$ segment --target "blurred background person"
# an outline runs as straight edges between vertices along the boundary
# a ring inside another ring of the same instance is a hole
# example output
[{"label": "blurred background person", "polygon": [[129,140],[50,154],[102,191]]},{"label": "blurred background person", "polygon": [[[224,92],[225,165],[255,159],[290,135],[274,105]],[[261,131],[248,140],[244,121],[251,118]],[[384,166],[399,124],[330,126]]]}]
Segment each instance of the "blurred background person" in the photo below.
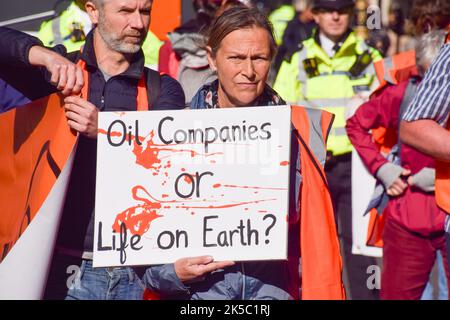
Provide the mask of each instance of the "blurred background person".
[{"label": "blurred background person", "polygon": [[388,34],[386,30],[382,29],[375,29],[369,31],[369,37],[367,41],[369,45],[373,47],[379,51],[383,57],[386,57],[391,46],[391,41]]},{"label": "blurred background person", "polygon": [[281,43],[278,49],[278,51],[271,68],[271,74],[269,77],[269,83],[273,83],[278,72],[282,62],[284,59],[289,60],[292,55],[299,49],[299,45],[305,40],[311,36],[316,25],[313,18],[312,9],[312,0],[297,0],[295,3],[296,14],[292,20],[288,23],[283,35]]},{"label": "blurred background person", "polygon": [[444,0],[414,0],[409,19],[410,23],[410,28],[412,28],[412,32],[417,35],[420,35],[435,30],[441,29],[443,30],[448,28],[450,21],[450,1]]},{"label": "blurred background person", "polygon": [[410,9],[409,15],[405,16],[404,12],[401,7],[399,2],[392,2],[389,12],[389,21],[387,30],[391,45],[387,53],[389,57],[397,53],[415,49],[415,37],[419,36],[432,30],[441,29],[446,29],[450,22],[450,1],[446,0],[414,0]]},{"label": "blurred background person", "polygon": [[[382,184],[389,199],[387,206],[383,211],[385,224],[383,234],[383,264],[381,284],[381,299],[419,300],[424,292],[438,254],[446,258],[444,230],[445,212],[436,205],[434,194],[434,182],[435,178],[434,159],[421,153],[408,145],[398,142],[386,159],[381,153],[372,138],[370,131],[382,127],[394,130],[398,136],[399,123],[407,107],[414,97],[422,77],[438,53],[445,36],[445,31],[438,30],[424,35],[418,39],[416,47],[416,56],[419,73],[411,76],[397,85],[390,85],[374,98],[360,106],[354,115],[347,122],[346,129],[351,141],[360,155],[367,168]],[[448,273],[444,272],[444,286],[447,286]],[[444,299],[448,299],[448,290],[441,288],[447,295]],[[448,270],[446,261],[442,269]]]},{"label": "blurred background person", "polygon": [[282,41],[283,35],[288,24],[291,20],[295,17],[296,13],[292,0],[274,0],[276,1],[271,1],[270,6],[270,13],[268,17],[273,26],[276,43],[278,45],[280,45]]}]

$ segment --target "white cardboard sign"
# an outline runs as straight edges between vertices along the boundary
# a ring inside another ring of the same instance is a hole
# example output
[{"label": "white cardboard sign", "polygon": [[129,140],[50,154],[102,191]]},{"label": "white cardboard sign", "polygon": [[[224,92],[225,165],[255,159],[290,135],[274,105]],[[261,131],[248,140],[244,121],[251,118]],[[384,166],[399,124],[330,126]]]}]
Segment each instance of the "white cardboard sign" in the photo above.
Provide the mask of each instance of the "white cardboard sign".
[{"label": "white cardboard sign", "polygon": [[287,225],[290,163],[291,111],[289,106],[200,110],[132,112],[100,112],[98,141],[94,251],[94,267],[172,263],[179,258],[206,255],[212,255],[216,261],[225,260],[243,261],[258,260],[281,260],[287,258]]}]

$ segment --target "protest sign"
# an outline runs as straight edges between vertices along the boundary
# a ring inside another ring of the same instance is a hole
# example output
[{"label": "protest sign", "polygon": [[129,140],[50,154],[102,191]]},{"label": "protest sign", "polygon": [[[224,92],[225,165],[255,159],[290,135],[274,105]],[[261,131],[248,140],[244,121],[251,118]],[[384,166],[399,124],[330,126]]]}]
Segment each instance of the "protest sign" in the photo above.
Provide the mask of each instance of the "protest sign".
[{"label": "protest sign", "polygon": [[94,252],[94,266],[144,265],[170,263],[182,257],[211,255],[217,260],[230,260],[241,261],[287,259],[287,226],[289,183],[291,126],[290,107],[285,106],[262,107],[198,110],[100,113],[98,135]]}]

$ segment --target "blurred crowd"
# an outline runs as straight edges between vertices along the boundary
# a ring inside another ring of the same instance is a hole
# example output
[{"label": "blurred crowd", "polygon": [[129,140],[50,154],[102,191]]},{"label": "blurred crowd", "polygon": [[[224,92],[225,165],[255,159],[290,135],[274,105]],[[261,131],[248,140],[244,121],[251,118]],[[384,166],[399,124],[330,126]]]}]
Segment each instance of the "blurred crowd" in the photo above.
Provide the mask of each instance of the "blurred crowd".
[{"label": "blurred crowd", "polygon": [[[448,242],[448,210],[450,178],[448,174],[448,119],[450,104],[450,73],[447,37],[450,25],[450,2],[445,0],[384,1],[346,0],[192,0],[195,15],[160,39],[150,29],[139,45],[143,53],[142,64],[160,73],[158,99],[154,102],[159,109],[180,109],[186,107],[195,109],[290,104],[333,113],[334,123],[322,140],[327,142],[322,161],[318,159],[327,180],[326,188],[330,193],[334,218],[331,229],[335,228],[340,257],[343,286],[348,299],[449,299]],[[5,112],[50,93],[15,77],[14,68],[39,67],[54,90],[77,91],[75,79],[69,88],[70,77],[62,74],[55,79],[53,66],[44,62],[55,52],[73,62],[90,59],[88,71],[94,74],[98,62],[100,79],[104,96],[90,99],[90,105],[70,100],[68,112],[69,125],[91,140],[95,135],[96,111],[116,111],[113,100],[128,101],[122,97],[107,98],[105,91],[113,95],[120,91],[114,81],[134,66],[136,51],[121,50],[119,37],[109,39],[106,35],[115,35],[114,20],[108,20],[108,5],[99,0],[75,0],[54,18],[43,23],[37,39],[16,34],[9,29],[0,34],[0,47],[4,47],[7,38],[24,37],[20,45],[0,50],[0,112]],[[264,263],[245,266],[249,275],[248,295],[239,285],[243,271],[233,262],[218,263],[205,257],[180,259],[175,264],[149,268],[141,272],[127,267],[117,273],[129,280],[128,293],[121,292],[116,298],[129,299],[142,296],[144,287],[159,297],[201,299],[291,299],[309,293],[308,281],[295,294],[288,290],[292,266]],[[86,277],[86,288],[70,288],[68,298],[105,298],[93,283],[96,278],[112,276],[109,269],[92,271],[91,260],[93,231],[91,224],[93,204],[92,194],[88,198],[92,205],[76,205],[76,209],[71,209],[72,219],[62,223],[62,228],[80,227],[78,243],[62,240],[68,233],[60,232],[59,247],[50,273],[46,299],[64,298],[67,266],[81,263]],[[352,205],[356,188],[353,165],[356,156],[361,159],[367,170],[377,181],[373,196],[363,216],[370,215],[369,226],[364,225],[368,246],[382,247],[383,258],[354,252],[354,235],[357,228]],[[127,63],[116,68],[98,60],[99,45],[105,53],[120,52]],[[324,294],[312,298],[342,298],[339,286],[324,275]],[[371,265],[381,267],[381,291],[368,287],[368,269]],[[82,194],[85,188],[79,180],[73,187],[78,202],[83,202]],[[87,140],[80,143],[84,161],[93,146]],[[86,224],[73,222],[77,210],[85,212]],[[293,189],[301,193],[301,174],[293,172],[297,182]],[[58,49],[35,53],[29,48],[54,47]],[[96,42],[97,30],[105,43],[103,48]],[[426,131],[437,130],[434,136],[417,135]],[[78,116],[86,114],[85,109],[91,110],[85,121]],[[22,50],[29,50],[29,57],[23,58]],[[78,175],[96,175],[93,170]],[[419,110],[426,105],[431,106],[427,112]],[[138,0],[145,7],[151,1]],[[134,284],[133,279],[143,279],[140,284]],[[87,122],[86,128],[78,125]]]}]

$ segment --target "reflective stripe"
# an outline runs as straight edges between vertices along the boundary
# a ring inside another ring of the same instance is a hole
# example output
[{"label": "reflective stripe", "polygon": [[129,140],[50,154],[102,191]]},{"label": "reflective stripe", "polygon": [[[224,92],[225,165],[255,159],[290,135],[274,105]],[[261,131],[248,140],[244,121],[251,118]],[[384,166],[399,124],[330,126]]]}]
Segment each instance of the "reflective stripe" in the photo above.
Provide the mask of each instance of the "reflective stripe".
[{"label": "reflective stripe", "polygon": [[330,136],[347,136],[347,132],[346,132],[345,128],[332,128],[330,132]]},{"label": "reflective stripe", "polygon": [[52,23],[53,41],[53,45],[63,44],[63,40],[60,29],[61,25],[61,17],[59,16],[50,22]]},{"label": "reflective stripe", "polygon": [[309,147],[317,159],[323,167],[325,165],[326,157],[326,152],[325,145],[322,128],[322,111],[317,109],[305,108],[308,115],[308,119],[310,123]]},{"label": "reflective stripe", "polygon": [[307,84],[308,76],[304,68],[303,63],[304,60],[307,59],[307,49],[304,45],[302,49],[299,53],[299,65],[298,69],[299,71],[298,76],[298,80],[301,84],[302,94],[303,98],[307,96]]},{"label": "reflective stripe", "polygon": [[375,69],[375,67],[373,61],[372,62],[369,66],[368,65],[362,74],[361,76],[365,76],[368,75],[372,76],[376,74]]},{"label": "reflective stripe", "polygon": [[360,48],[362,52],[366,51],[370,51],[370,50],[369,46],[364,42],[366,41],[357,41],[358,45],[359,43],[361,47]]},{"label": "reflective stripe", "polygon": [[370,87],[366,85],[355,85],[357,86],[353,86],[353,89],[355,93],[361,92],[364,91],[370,91]]},{"label": "reflective stripe", "polygon": [[391,76],[390,72],[393,68],[394,67],[392,58],[391,57],[383,59],[383,63],[385,72],[384,73],[384,79],[393,85],[394,81]]},{"label": "reflective stripe", "polygon": [[330,72],[332,73],[326,72],[319,74],[319,77],[323,76],[336,75],[341,75],[350,76],[350,73],[347,71],[341,71],[334,70],[334,71]]},{"label": "reflective stripe", "polygon": [[365,78],[367,74],[371,75],[374,74],[375,71],[372,63],[369,66],[365,68],[365,69],[360,75],[356,76],[351,75],[350,72],[346,71],[334,71],[330,73],[329,72],[325,72],[318,75],[317,77],[320,77],[334,75],[342,75],[346,76],[351,80],[349,81],[359,80]]},{"label": "reflective stripe", "polygon": [[322,98],[324,99],[319,99],[303,100],[298,102],[299,105],[304,106],[311,108],[320,108],[327,107],[331,108],[336,107],[344,107],[348,105],[352,99],[353,98]]}]

